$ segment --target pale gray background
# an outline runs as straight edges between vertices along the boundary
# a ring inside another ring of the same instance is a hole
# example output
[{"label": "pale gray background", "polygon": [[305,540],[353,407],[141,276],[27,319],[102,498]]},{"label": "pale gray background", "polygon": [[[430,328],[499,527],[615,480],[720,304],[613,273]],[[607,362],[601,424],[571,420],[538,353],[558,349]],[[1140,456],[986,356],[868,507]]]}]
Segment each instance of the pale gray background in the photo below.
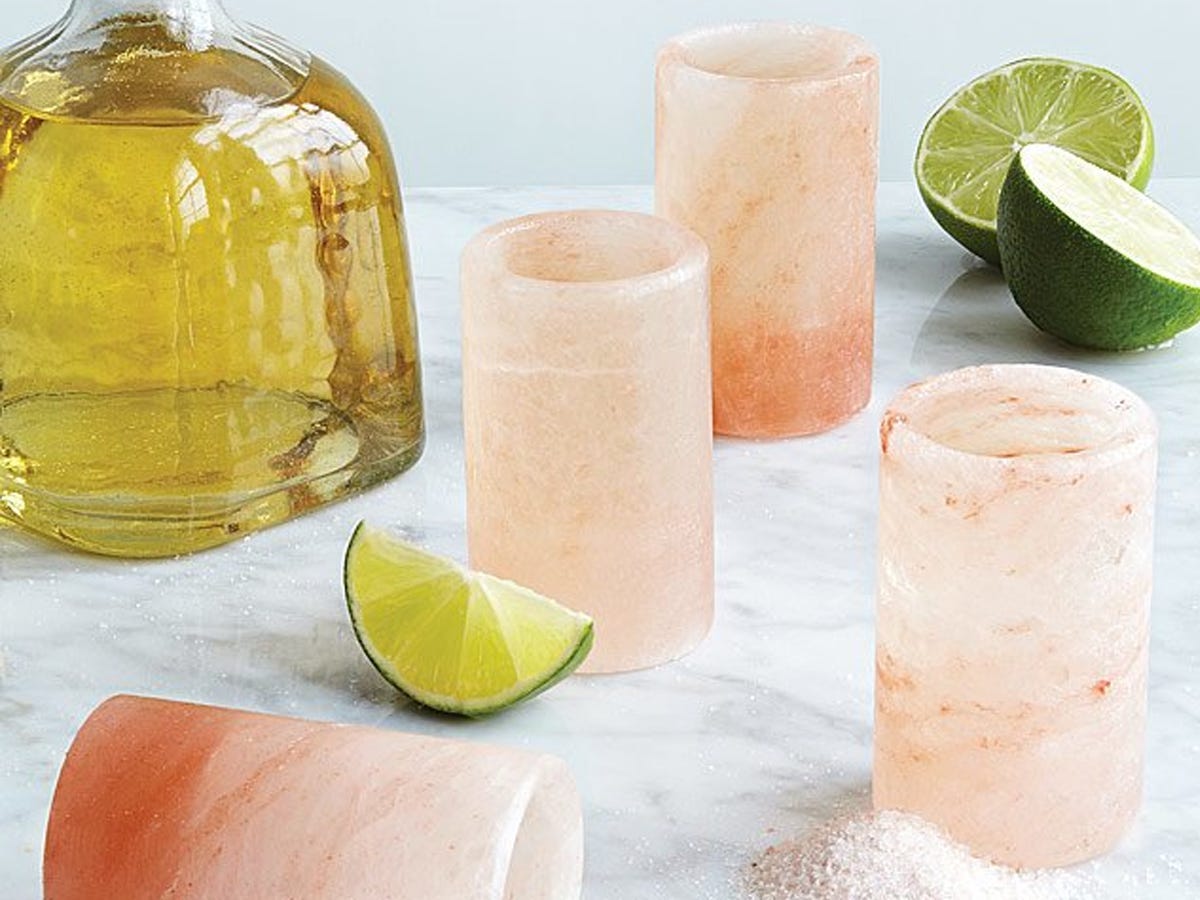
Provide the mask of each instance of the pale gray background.
[{"label": "pale gray background", "polygon": [[[790,19],[846,27],[874,42],[883,59],[882,177],[888,180],[907,180],[916,139],[928,115],[962,82],[1013,57],[1041,54],[1064,56],[1116,69],[1135,85],[1151,110],[1158,135],[1158,176],[1200,175],[1200,53],[1200,2],[1193,0],[1004,0],[667,0],[225,0],[230,12],[279,32],[336,64],[368,94],[386,122],[408,186],[646,183],[652,179],[653,56],[661,40],[698,24],[743,19]],[[58,16],[67,0],[1,0],[0,43],[6,44]]]}]

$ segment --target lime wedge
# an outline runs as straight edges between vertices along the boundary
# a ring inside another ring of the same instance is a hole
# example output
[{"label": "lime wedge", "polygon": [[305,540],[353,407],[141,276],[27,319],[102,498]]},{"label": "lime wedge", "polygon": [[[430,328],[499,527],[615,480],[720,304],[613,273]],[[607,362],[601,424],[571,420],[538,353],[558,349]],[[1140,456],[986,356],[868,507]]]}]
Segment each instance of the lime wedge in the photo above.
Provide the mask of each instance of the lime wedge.
[{"label": "lime wedge", "polygon": [[1001,186],[1017,150],[1030,143],[1047,143],[1064,147],[1141,189],[1148,183],[1154,155],[1153,132],[1148,114],[1137,94],[1124,80],[1107,70],[1070,61],[1048,58],[1029,58],[1016,61],[981,76],[956,92],[929,120],[918,144],[915,168],[919,191],[930,212],[947,233],[969,250],[997,266],[1000,262],[996,239],[996,212]]},{"label": "lime wedge", "polygon": [[565,678],[583,662],[593,643],[592,620],[514,583],[483,574],[470,572],[453,561],[431,553],[360,523],[351,538],[344,561],[344,585],[350,616],[358,640],[375,668],[397,689],[428,708],[475,717],[493,713],[535,696]]},{"label": "lime wedge", "polygon": [[1139,349],[1160,344],[1200,321],[1200,241],[1181,221],[1123,180],[1067,151],[1050,145],[1030,145],[1021,150],[1005,181],[999,203],[998,240],[1005,275],[1017,304],[1038,327],[1076,345],[1109,350]]}]

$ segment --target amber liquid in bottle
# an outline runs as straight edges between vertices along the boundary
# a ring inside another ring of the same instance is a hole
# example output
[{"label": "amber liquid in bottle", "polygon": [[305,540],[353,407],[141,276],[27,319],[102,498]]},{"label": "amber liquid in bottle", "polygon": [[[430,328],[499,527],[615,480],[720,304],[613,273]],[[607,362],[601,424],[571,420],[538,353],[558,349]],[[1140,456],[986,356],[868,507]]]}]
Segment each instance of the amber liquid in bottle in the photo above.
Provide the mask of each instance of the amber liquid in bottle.
[{"label": "amber liquid in bottle", "polygon": [[217,49],[191,51],[153,33],[161,26],[150,20],[112,33],[105,71],[80,95],[88,73],[25,75],[25,94],[66,113],[35,112],[7,99],[0,102],[0,514],[85,549],[118,555],[159,556],[199,549],[281,520],[397,473],[415,462],[424,444],[421,393],[412,286],[398,183],[385,136],[372,110],[340,74],[314,58],[291,94],[261,101],[260,70]]}]

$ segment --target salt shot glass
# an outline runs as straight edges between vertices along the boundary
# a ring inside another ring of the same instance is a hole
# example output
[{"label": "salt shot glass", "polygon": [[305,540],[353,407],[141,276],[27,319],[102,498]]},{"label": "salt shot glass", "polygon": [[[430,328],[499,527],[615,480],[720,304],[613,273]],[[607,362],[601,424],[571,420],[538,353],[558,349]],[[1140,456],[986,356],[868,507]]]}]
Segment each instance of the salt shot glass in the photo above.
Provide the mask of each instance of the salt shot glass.
[{"label": "salt shot glass", "polygon": [[575,211],[535,215],[498,224],[477,236],[464,251],[461,276],[463,311],[463,390],[469,554],[473,567],[526,585],[595,618],[596,643],[583,671],[610,672],[650,667],[686,654],[704,638],[712,622],[714,593],[711,394],[707,252],[699,237],[662,219],[630,212]]},{"label": "salt shot glass", "polygon": [[1156,419],[1141,398],[1112,382],[1069,369],[1030,365],[994,365],[958,370],[909,387],[894,400],[883,419],[879,537],[874,795],[875,807],[907,810],[934,822],[983,857],[1021,868],[1068,865],[1102,854],[1118,843],[1140,805],[1146,705],[1157,444]]},{"label": "salt shot glass", "polygon": [[878,159],[879,76],[877,56],[862,38],[842,31],[799,24],[758,23],[702,29],[671,40],[660,51],[657,67],[656,212],[693,230],[708,242],[712,258],[714,417],[718,434],[756,438],[776,438],[822,432],[852,416],[869,402],[872,381],[875,206]]},{"label": "salt shot glass", "polygon": [[110,898],[388,897],[405,900],[578,900],[581,894],[583,842],[581,802],[565,763],[551,756],[361,727],[341,726],[141,697],[117,696],[99,706],[79,730],[63,765],[50,813],[44,860],[45,900],[100,900]]}]

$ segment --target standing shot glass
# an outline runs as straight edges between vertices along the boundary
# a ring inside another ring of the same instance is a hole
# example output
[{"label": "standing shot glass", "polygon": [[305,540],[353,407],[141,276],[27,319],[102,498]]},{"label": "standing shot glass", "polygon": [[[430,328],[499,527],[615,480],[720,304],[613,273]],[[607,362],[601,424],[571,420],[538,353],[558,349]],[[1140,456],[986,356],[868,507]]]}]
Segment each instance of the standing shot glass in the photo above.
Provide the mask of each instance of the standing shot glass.
[{"label": "standing shot glass", "polygon": [[686,654],[707,635],[713,612],[712,440],[707,252],[699,237],[662,219],[628,212],[581,211],[536,215],[499,224],[478,235],[465,250],[462,263],[464,414],[470,559],[473,567],[519,582],[594,617],[597,641],[583,671],[604,672],[648,667]]},{"label": "standing shot glass", "polygon": [[248,898],[390,898],[400,900],[579,900],[583,866],[583,829],[580,799],[566,764],[552,756],[363,727],[335,725],[141,697],[117,696],[100,705],[80,728],[63,764],[49,816],[43,868],[45,900],[96,900]]},{"label": "standing shot glass", "polygon": [[874,797],[876,807],[912,811],[941,826],[982,856],[1017,867],[1061,866],[1084,860],[1113,848],[1132,820],[1140,803],[1147,690],[1148,617],[1151,593],[1157,437],[1154,415],[1140,398],[1116,384],[1069,369],[1029,365],[1002,365],[963,369],[914,385],[899,395],[883,417],[879,541]]},{"label": "standing shot glass", "polygon": [[711,251],[715,430],[721,434],[757,438],[793,436],[825,431],[859,411],[870,399],[872,372],[875,208],[879,91],[877,56],[861,38],[845,32],[803,25],[762,23],[726,26],[695,31],[670,41],[660,52],[657,69],[656,212],[705,238]]}]

